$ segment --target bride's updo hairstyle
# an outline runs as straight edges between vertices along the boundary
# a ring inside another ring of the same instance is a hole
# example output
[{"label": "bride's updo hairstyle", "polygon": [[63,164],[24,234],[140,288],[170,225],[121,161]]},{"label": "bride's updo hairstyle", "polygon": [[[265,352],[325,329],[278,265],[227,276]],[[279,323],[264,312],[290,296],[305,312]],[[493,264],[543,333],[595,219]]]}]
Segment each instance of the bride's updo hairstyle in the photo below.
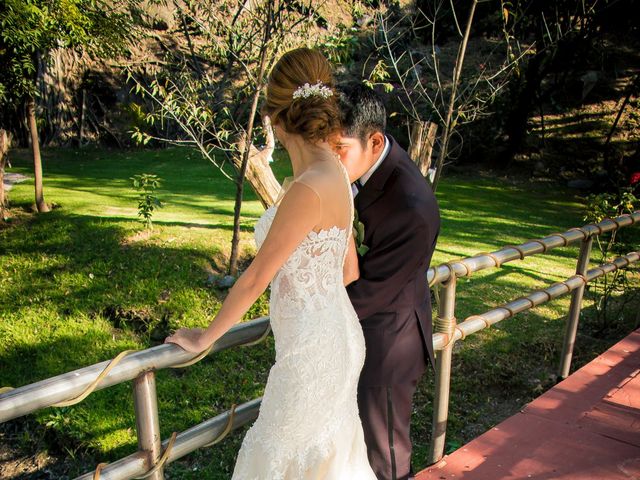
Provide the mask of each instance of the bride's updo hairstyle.
[{"label": "bride's updo hairstyle", "polygon": [[281,126],[286,132],[300,135],[306,140],[312,142],[325,140],[332,134],[340,130],[340,117],[330,64],[320,52],[307,48],[299,48],[288,52],[282,56],[271,71],[267,85],[266,102],[262,111],[271,117],[272,124]]}]

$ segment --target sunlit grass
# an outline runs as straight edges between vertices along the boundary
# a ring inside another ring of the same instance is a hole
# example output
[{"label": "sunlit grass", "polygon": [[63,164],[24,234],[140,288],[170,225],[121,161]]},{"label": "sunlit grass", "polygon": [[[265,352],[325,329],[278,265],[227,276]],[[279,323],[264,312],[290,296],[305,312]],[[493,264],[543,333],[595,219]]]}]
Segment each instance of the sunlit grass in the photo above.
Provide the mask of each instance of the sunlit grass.
[{"label": "sunlit grass", "polygon": [[[161,342],[169,330],[183,326],[205,326],[219,308],[225,293],[206,285],[210,273],[223,273],[232,231],[234,187],[211,165],[183,148],[154,151],[53,150],[44,151],[45,198],[60,206],[44,216],[17,215],[14,224],[0,230],[0,385],[20,386],[113,357],[123,349],[142,349]],[[555,371],[569,298],[563,297],[458,343],[455,352],[449,437],[453,445],[466,441],[512,413],[553,383],[549,376]],[[484,174],[445,177],[438,193],[443,222],[434,264],[499,248],[583,224],[580,199],[551,183],[532,183]],[[261,394],[273,357],[273,342],[271,338],[262,346],[225,352],[187,369],[158,372],[158,394],[163,438]],[[73,454],[92,454],[99,460],[113,460],[136,450],[135,427],[130,385],[124,384],[92,394],[84,403],[65,409],[45,409],[31,417],[50,432],[48,448],[61,448]],[[567,247],[481,272],[459,282],[456,315],[460,320],[574,274],[578,247]],[[243,432],[238,432],[214,448],[195,453],[168,469],[172,478],[229,478]],[[146,235],[137,219],[136,195],[129,178],[138,173],[154,173],[164,180],[157,194],[166,206],[153,215],[154,230]],[[413,428],[416,467],[424,467],[431,426],[432,374],[426,376],[419,389]],[[246,260],[255,252],[251,230],[263,207],[248,188],[242,210],[242,255]],[[576,350],[577,364],[583,363],[615,341],[615,337],[591,338],[589,329],[582,331]],[[17,185],[9,194],[16,212],[31,205],[33,192],[31,181]],[[14,154],[12,171],[31,175],[27,153]],[[280,179],[291,173],[286,161],[280,153],[272,166]],[[266,294],[253,307],[246,318],[268,314]],[[626,319],[614,333],[628,331],[633,325]],[[21,440],[27,449],[34,447],[28,436]],[[81,473],[82,465],[68,476]]]}]

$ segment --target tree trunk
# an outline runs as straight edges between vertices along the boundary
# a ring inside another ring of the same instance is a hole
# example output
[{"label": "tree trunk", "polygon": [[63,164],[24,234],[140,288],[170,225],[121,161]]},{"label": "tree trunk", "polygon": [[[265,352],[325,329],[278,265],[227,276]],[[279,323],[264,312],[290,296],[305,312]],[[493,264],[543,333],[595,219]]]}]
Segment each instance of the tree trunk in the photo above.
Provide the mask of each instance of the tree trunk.
[{"label": "tree trunk", "polygon": [[4,170],[6,165],[6,161],[7,155],[10,145],[11,140],[9,135],[4,129],[0,129],[0,220],[4,220],[5,216],[4,212],[7,205],[6,199],[6,195],[4,189]]},{"label": "tree trunk", "polygon": [[234,224],[231,251],[229,271],[230,275],[237,276],[238,270],[238,251],[240,236],[240,213],[243,197],[243,187],[251,150],[255,117],[257,112],[258,103],[263,85],[266,61],[267,46],[270,38],[271,30],[272,10],[273,6],[271,2],[268,2],[264,30],[264,35],[261,48],[259,71],[257,76],[254,94],[250,112],[245,142],[246,146],[242,155],[242,160],[238,174],[236,189],[236,196],[234,210]]},{"label": "tree trunk", "polygon": [[39,145],[39,141],[36,120],[35,105],[35,101],[33,97],[29,97],[27,101],[27,117],[31,137],[31,141],[34,163],[35,202],[37,210],[40,214],[51,211],[44,199],[43,188],[43,182],[42,165]]},{"label": "tree trunk", "polygon": [[544,77],[543,64],[546,59],[542,58],[547,55],[546,51],[536,53],[529,61],[525,73],[522,87],[517,90],[515,103],[511,111],[508,115],[505,127],[505,131],[508,137],[507,149],[505,155],[501,159],[500,166],[507,167],[521,148],[524,143],[526,136],[528,120],[536,98],[542,81]]},{"label": "tree trunk", "polygon": [[409,151],[409,155],[420,169],[421,173],[425,178],[429,178],[429,171],[432,161],[432,154],[437,134],[438,126],[435,122],[416,121],[411,126],[411,143]]},{"label": "tree trunk", "polygon": [[[267,141],[266,145],[262,150],[258,150],[252,143],[250,146],[250,150],[246,174],[246,178],[265,209],[274,204],[280,189],[280,185],[273,173],[269,165],[275,146],[275,141],[273,131],[269,123],[264,121],[264,129],[266,133]],[[242,135],[239,140],[238,145],[240,155],[233,156],[233,161],[236,169],[240,170],[242,165],[242,160],[246,146],[246,136]]]},{"label": "tree trunk", "polygon": [[465,56],[472,23],[476,7],[479,0],[472,0],[469,15],[466,26],[465,32],[460,45],[454,68],[452,84],[448,110],[446,117],[439,155],[436,163],[436,167],[435,177],[432,186],[434,192],[436,191],[442,172],[444,166],[444,162],[448,154],[448,148],[453,129],[453,115],[456,104],[457,92]]},{"label": "tree trunk", "polygon": [[81,97],[81,104],[80,121],[79,130],[78,147],[83,148],[84,134],[85,117],[87,105],[86,98],[86,89],[83,87]]}]

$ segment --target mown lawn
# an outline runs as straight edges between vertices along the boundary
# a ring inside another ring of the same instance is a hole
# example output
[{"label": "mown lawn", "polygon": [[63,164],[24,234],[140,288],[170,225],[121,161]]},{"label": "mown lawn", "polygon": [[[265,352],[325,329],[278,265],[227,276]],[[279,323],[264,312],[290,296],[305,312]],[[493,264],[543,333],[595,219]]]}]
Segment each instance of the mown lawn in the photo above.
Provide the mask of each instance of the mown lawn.
[{"label": "mown lawn", "polygon": [[[231,237],[234,188],[212,165],[183,149],[147,151],[69,150],[57,149],[44,151],[45,199],[58,205],[50,214],[35,216],[24,212],[32,202],[33,183],[18,184],[9,194],[16,216],[0,233],[0,386],[20,386],[110,358],[121,350],[146,348],[161,342],[168,331],[183,326],[205,325],[216,312],[225,293],[207,285],[208,276],[223,272]],[[569,298],[563,297],[456,345],[448,447],[455,448],[513,413],[553,383]],[[479,173],[445,178],[438,195],[444,221],[434,264],[534,238],[584,224],[581,202],[570,192],[548,182],[533,183]],[[0,439],[26,449],[48,449],[54,456],[65,457],[64,474],[72,477],[89,468],[93,461],[111,461],[135,451],[136,440],[130,384],[99,391],[77,406],[61,409],[47,409],[7,427]],[[258,346],[221,353],[187,369],[158,372],[158,392],[163,438],[227,409],[232,404],[260,396],[273,358],[273,340]],[[480,312],[574,273],[577,247],[570,247],[473,275],[459,282],[458,318]],[[215,447],[195,453],[167,468],[169,479],[228,479],[243,434],[240,430]],[[630,314],[604,328],[592,322],[588,302],[576,349],[576,366],[585,363],[634,328],[636,318]],[[158,174],[164,181],[158,195],[167,205],[154,216],[154,231],[147,236],[136,218],[136,194],[128,178],[141,172]],[[413,427],[416,468],[424,467],[429,439],[433,375],[426,376],[420,386]],[[253,255],[252,227],[263,208],[249,191],[242,210],[243,259]],[[31,175],[27,151],[13,154],[11,171]],[[266,294],[249,312],[247,319],[268,313]],[[288,163],[280,155],[272,167],[280,179],[289,174]]]}]

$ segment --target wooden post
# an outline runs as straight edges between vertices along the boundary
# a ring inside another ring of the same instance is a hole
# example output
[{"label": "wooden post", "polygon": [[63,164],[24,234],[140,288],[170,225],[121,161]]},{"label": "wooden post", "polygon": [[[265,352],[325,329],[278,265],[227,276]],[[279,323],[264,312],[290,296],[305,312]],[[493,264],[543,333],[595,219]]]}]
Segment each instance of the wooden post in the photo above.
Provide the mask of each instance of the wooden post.
[{"label": "wooden post", "polygon": [[457,280],[453,270],[449,279],[438,288],[442,288],[441,297],[438,307],[438,315],[434,324],[436,333],[444,333],[448,335],[448,344],[436,354],[436,369],[434,405],[432,427],[432,436],[428,459],[429,465],[437,462],[443,457],[444,453],[449,403],[452,354],[454,344],[453,337],[455,333],[455,300]]},{"label": "wooden post", "polygon": [[431,166],[432,162],[432,155],[434,146],[436,141],[438,128],[438,124],[430,121],[428,128],[426,139],[423,146],[424,151],[422,163],[423,167],[422,168],[423,175],[426,177]]},{"label": "wooden post", "polygon": [[422,146],[423,134],[425,128],[426,122],[418,121],[414,121],[410,126],[410,146],[408,152],[411,159],[419,166],[419,162],[420,154],[422,150]]}]

